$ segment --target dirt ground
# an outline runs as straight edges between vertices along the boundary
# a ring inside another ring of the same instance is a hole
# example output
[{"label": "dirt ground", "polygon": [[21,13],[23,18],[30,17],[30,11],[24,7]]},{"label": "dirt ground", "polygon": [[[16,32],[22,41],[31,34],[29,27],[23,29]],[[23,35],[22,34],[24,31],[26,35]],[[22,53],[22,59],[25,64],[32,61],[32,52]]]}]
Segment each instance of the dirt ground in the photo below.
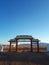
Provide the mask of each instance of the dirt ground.
[{"label": "dirt ground", "polygon": [[11,53],[7,52],[8,53],[0,53],[0,65],[49,65],[49,55],[46,54],[49,53],[49,52],[45,53],[39,53],[27,52],[17,53],[9,52]]}]

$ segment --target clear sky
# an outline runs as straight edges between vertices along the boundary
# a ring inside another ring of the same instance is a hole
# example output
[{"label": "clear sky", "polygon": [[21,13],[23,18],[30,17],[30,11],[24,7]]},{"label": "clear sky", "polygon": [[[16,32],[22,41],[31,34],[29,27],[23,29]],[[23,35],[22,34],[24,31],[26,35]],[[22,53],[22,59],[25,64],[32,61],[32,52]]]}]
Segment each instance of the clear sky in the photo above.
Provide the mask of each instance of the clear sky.
[{"label": "clear sky", "polygon": [[22,34],[31,35],[35,38],[37,38],[41,40],[41,42],[48,42],[49,44],[49,0],[0,0],[0,43],[7,43],[9,39],[13,38],[18,35]]}]

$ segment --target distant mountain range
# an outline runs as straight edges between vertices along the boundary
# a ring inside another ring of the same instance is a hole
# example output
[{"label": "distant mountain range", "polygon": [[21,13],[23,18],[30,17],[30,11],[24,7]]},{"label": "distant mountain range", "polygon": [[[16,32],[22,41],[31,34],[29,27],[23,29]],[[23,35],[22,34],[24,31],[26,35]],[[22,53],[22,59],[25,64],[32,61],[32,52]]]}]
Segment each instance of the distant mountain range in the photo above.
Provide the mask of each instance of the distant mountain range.
[{"label": "distant mountain range", "polygon": [[[41,43],[43,42],[39,43],[39,46],[46,46],[48,51],[49,51],[49,44],[47,43]],[[26,43],[28,44],[19,44],[19,46],[30,46],[30,44]],[[36,46],[36,44],[33,44],[33,46]]]}]

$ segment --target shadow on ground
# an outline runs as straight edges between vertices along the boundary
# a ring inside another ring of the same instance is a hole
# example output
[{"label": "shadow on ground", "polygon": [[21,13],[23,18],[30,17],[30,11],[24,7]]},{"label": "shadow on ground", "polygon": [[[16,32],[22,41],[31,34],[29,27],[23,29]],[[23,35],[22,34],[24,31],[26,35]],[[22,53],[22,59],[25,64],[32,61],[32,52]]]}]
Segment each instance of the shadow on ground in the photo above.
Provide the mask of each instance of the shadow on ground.
[{"label": "shadow on ground", "polygon": [[[12,53],[0,53],[0,63],[2,63],[5,65],[49,65],[49,55],[48,57],[47,53],[38,53],[26,52],[18,53],[14,53],[10,52]],[[49,52],[48,51],[48,53],[49,53]],[[1,65],[3,64],[0,64]]]}]

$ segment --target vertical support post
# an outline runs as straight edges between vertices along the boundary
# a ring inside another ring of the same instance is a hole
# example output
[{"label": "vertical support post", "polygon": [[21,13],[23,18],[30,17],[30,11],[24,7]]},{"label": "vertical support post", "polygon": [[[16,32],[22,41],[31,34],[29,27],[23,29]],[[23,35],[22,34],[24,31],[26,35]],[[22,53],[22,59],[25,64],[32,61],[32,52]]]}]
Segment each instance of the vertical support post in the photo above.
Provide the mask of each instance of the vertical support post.
[{"label": "vertical support post", "polygon": [[18,39],[16,39],[16,53],[18,49]]},{"label": "vertical support post", "polygon": [[31,40],[31,53],[32,51],[32,38]]},{"label": "vertical support post", "polygon": [[37,41],[37,52],[39,52],[39,41]]},{"label": "vertical support post", "polygon": [[9,52],[11,52],[11,41],[10,41]]}]

